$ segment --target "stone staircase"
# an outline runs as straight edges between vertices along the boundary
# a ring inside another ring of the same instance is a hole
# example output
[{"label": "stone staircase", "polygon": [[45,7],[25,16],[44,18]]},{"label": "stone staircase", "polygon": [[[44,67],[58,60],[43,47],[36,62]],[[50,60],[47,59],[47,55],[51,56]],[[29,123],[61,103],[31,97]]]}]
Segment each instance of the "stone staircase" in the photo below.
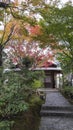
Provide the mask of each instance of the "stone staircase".
[{"label": "stone staircase", "polygon": [[73,117],[73,105],[72,105],[63,97],[59,91],[53,90],[51,90],[47,92],[46,95],[46,99],[45,104],[42,105],[41,112],[40,113],[41,117],[52,116],[59,116],[62,117],[60,116],[64,117],[62,116],[67,117]]},{"label": "stone staircase", "polygon": [[66,117],[73,117],[73,107],[69,106],[63,106],[65,107],[61,106],[52,106],[42,105],[42,108],[40,112],[41,117],[51,116],[55,116]]},{"label": "stone staircase", "polygon": [[41,117],[41,121],[40,123],[39,130],[73,130],[73,105],[70,104],[63,96],[60,92],[55,90],[55,91],[53,90],[49,91],[48,89],[48,93],[46,90],[46,97],[45,104],[42,105],[40,113]]}]

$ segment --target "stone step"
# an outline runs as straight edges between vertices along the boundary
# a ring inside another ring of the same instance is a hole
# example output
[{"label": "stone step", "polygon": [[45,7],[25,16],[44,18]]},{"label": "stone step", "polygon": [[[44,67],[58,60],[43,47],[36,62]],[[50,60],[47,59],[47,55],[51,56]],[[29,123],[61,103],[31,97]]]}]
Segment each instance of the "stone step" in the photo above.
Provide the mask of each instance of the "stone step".
[{"label": "stone step", "polygon": [[54,106],[42,105],[42,110],[64,110],[73,111],[73,107],[71,106]]},{"label": "stone step", "polygon": [[71,111],[66,111],[68,110],[63,111],[57,110],[58,111],[52,110],[41,110],[40,115],[43,117],[50,116],[54,116],[67,117],[73,117],[73,112]]}]

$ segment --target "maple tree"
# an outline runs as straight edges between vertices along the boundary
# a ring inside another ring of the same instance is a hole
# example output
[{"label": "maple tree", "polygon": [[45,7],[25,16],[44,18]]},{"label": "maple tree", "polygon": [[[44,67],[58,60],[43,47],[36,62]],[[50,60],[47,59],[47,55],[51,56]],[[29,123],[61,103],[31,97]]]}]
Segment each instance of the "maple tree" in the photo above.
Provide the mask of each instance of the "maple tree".
[{"label": "maple tree", "polygon": [[[19,37],[18,34],[19,30],[21,34],[20,33],[20,37],[22,34],[22,37],[25,32],[26,34],[26,30],[24,28],[24,24],[29,23],[34,23],[35,20],[28,16],[24,13],[22,12],[24,12],[29,9],[26,9],[26,7],[24,8],[21,4],[19,8],[19,4],[15,1],[11,3],[9,3],[5,1],[6,2],[0,2],[0,12],[1,16],[0,21],[2,21],[4,26],[4,30],[0,30],[0,66],[2,66],[2,51],[4,47],[8,42],[9,41],[13,38],[14,39],[15,37],[15,39]],[[17,29],[16,23],[17,24],[15,21],[16,18],[18,21],[19,22],[20,21],[22,25],[19,25],[22,26],[23,24],[23,34],[22,33],[20,30],[22,29],[19,29],[18,31],[19,26]],[[2,5],[5,4],[5,6]],[[15,27],[16,26],[16,29]]]},{"label": "maple tree", "polygon": [[[43,8],[43,0],[35,2],[33,0],[27,1],[29,0],[22,2],[23,3],[19,5],[19,3],[15,0],[13,1],[15,2],[11,2],[7,1],[9,2],[6,1],[0,2],[0,9],[1,7],[0,11],[2,15],[1,21],[5,24],[4,26],[4,30],[1,30],[0,33],[1,36],[0,41],[0,54],[1,52],[0,57],[1,55],[0,60],[0,66],[2,66],[2,51],[7,42],[11,40],[11,39],[15,40],[13,39],[22,39],[26,38],[22,35],[26,35],[26,34],[28,35],[28,32],[25,27],[29,22],[29,26],[32,25],[30,28],[32,33],[32,34],[36,32],[36,35],[39,34],[39,30],[40,30],[35,17],[36,11],[34,10],[38,8],[38,4],[40,8],[42,6]],[[17,22],[16,24],[15,20],[16,18]],[[32,28],[34,28],[33,26],[35,25],[35,29]],[[31,39],[28,37],[27,37],[27,39]],[[13,21],[12,19],[13,16]],[[8,18],[9,16],[9,20]],[[23,38],[21,37],[23,36]]]},{"label": "maple tree", "polygon": [[18,63],[20,68],[21,65],[22,67],[22,61],[27,58],[32,61],[32,67],[42,66],[43,64],[47,65],[47,62],[55,60],[54,59],[54,53],[55,55],[54,51],[49,48],[44,48],[44,49],[39,47],[39,44],[38,43],[33,41],[32,42],[20,41],[22,42],[19,41],[15,44],[14,45],[12,40],[12,44],[10,41],[10,45],[9,43],[7,47],[6,45],[6,49],[7,49],[10,51],[6,54],[8,54],[8,58],[13,62],[13,64],[17,65]]}]

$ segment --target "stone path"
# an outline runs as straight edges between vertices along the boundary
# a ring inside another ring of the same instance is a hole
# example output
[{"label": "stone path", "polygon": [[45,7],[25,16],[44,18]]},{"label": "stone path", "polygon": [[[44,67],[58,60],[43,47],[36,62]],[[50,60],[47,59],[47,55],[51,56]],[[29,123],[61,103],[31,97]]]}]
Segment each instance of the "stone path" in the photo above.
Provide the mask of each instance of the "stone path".
[{"label": "stone path", "polygon": [[41,120],[39,130],[73,130],[73,105],[72,105],[67,101],[68,100],[64,98],[59,91],[55,90],[50,90],[46,91],[46,99],[45,104],[42,105],[41,112],[40,111],[41,116]]}]

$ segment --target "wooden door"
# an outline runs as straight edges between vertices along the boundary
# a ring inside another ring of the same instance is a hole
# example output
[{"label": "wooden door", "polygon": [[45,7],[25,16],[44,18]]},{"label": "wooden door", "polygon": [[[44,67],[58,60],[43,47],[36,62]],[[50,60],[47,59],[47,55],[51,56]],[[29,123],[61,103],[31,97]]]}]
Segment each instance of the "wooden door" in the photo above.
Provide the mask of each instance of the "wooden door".
[{"label": "wooden door", "polygon": [[49,75],[45,77],[44,84],[46,88],[52,88],[52,77],[53,76]]}]

